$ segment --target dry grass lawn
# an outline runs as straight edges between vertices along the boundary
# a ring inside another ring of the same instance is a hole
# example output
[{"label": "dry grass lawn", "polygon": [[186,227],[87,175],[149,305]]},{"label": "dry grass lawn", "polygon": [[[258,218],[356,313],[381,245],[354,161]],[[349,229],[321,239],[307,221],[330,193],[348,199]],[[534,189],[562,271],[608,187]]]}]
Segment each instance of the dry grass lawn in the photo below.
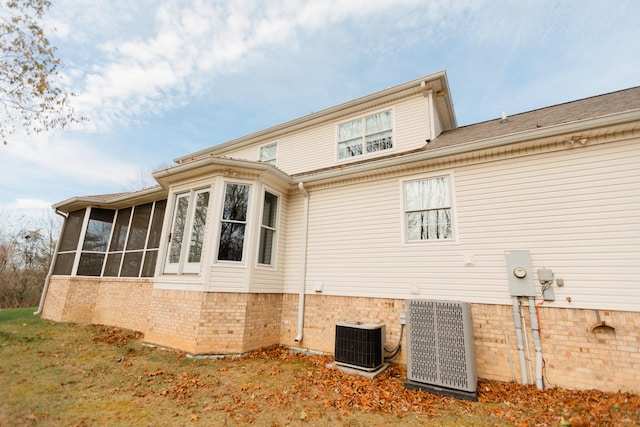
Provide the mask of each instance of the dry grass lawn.
[{"label": "dry grass lawn", "polygon": [[475,403],[440,397],[404,388],[405,370],[395,365],[373,381],[326,367],[332,357],[294,354],[281,347],[258,351],[245,356],[219,359],[192,359],[180,353],[163,351],[141,345],[141,335],[135,332],[103,326],[85,326],[47,322],[32,315],[33,309],[0,310],[0,426],[196,426],[254,425],[261,426],[415,426],[422,425],[459,426],[636,425],[640,423],[640,396],[627,393],[582,392],[556,389],[540,391],[531,386],[484,381],[479,382],[479,402]]}]

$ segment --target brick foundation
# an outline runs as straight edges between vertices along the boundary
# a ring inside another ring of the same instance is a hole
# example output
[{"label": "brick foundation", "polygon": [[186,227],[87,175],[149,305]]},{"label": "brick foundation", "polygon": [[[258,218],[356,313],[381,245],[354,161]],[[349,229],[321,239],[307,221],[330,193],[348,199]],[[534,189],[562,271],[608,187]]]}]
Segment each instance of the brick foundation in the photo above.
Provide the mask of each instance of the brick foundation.
[{"label": "brick foundation", "polygon": [[42,313],[43,318],[56,321],[86,324],[101,324],[120,327],[138,331],[145,331],[153,280],[151,279],[117,279],[95,278],[65,277],[55,276],[51,278]]},{"label": "brick foundation", "polygon": [[[145,332],[146,342],[195,354],[220,354],[239,353],[276,344],[329,353],[334,352],[335,324],[347,320],[386,324],[386,348],[395,347],[400,336],[399,315],[405,311],[405,300],[306,295],[303,340],[296,343],[299,295],[295,294],[255,294],[221,293],[152,289],[152,280],[118,280],[54,277],[51,281],[41,317],[57,321],[106,324]],[[545,385],[568,388],[640,392],[640,313],[556,308],[542,306],[538,308],[543,358],[545,362]],[[479,377],[504,381],[522,381],[511,305],[471,304],[474,333],[476,366]],[[535,383],[535,352],[528,307],[524,306],[530,365],[524,366],[530,382]],[[402,341],[403,349],[394,362],[406,363],[404,332]],[[606,327],[597,327],[598,318],[606,323]]]},{"label": "brick foundation", "polygon": [[148,326],[144,340],[149,343],[182,350],[192,354],[220,354],[239,353],[279,343],[282,294],[205,293],[194,291],[154,290],[149,315]]}]

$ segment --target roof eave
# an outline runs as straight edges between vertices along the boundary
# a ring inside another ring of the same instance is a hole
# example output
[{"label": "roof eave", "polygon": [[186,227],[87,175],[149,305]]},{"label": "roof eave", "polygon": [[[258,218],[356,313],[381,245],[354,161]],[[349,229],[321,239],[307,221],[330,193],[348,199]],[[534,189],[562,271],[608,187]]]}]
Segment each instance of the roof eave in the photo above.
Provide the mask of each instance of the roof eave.
[{"label": "roof eave", "polygon": [[274,166],[264,163],[234,159],[209,156],[197,160],[157,171],[152,174],[154,178],[162,187],[167,188],[173,183],[187,179],[192,178],[207,172],[213,168],[235,168],[247,170],[251,170],[269,174],[281,182],[287,185],[293,185],[294,181],[292,177],[282,171]]},{"label": "roof eave", "polygon": [[167,190],[159,186],[153,187],[133,192],[125,193],[111,197],[107,197],[102,199],[98,196],[87,196],[73,197],[55,204],[51,206],[55,210],[63,212],[71,212],[88,207],[95,207],[116,209],[127,206],[148,203],[153,201],[160,200],[167,197]]}]

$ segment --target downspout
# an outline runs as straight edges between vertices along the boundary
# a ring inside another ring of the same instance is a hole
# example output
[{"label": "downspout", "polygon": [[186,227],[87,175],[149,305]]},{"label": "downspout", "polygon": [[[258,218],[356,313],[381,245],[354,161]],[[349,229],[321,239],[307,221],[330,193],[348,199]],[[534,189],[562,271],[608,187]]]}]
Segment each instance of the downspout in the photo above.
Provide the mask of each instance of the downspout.
[{"label": "downspout", "polygon": [[304,316],[305,293],[306,287],[306,275],[307,253],[308,231],[309,199],[309,195],[301,180],[298,184],[299,189],[304,195],[303,217],[302,232],[303,236],[302,241],[303,245],[302,250],[302,261],[300,282],[298,314],[297,331],[297,335],[294,340],[297,343],[301,342],[303,338]]},{"label": "downspout", "polygon": [[520,306],[518,297],[512,297],[513,310],[513,314],[516,333],[516,339],[519,357],[521,375],[522,377],[522,384],[528,384],[527,374],[526,369],[526,364],[523,343],[522,325],[520,315]]},{"label": "downspout", "polygon": [[536,360],[536,385],[537,389],[542,390],[544,389],[543,375],[542,373],[543,365],[543,361],[539,328],[536,306],[534,297],[529,297],[529,306],[531,326],[533,334],[534,343]]},{"label": "downspout", "polygon": [[[54,266],[54,262],[57,257],[58,251],[60,246],[61,238],[61,234],[58,238],[51,261],[48,273],[45,280],[42,293],[37,311],[34,312],[33,315],[40,315],[43,309],[46,296],[51,277],[53,273]],[[63,217],[66,221],[67,215],[55,208],[54,212]],[[63,226],[64,228],[64,221]]]}]

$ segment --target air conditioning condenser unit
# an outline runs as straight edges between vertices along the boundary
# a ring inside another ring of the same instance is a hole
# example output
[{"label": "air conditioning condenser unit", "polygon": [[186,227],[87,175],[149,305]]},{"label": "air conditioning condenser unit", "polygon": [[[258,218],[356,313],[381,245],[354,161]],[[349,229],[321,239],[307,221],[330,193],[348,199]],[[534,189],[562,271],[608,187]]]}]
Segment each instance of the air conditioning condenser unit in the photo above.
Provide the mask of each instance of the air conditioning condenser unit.
[{"label": "air conditioning condenser unit", "polygon": [[335,347],[335,364],[360,370],[369,371],[374,371],[380,369],[384,363],[384,343],[386,335],[386,329],[384,324],[359,323],[355,322],[343,322],[336,324]]},{"label": "air conditioning condenser unit", "polygon": [[442,395],[452,396],[473,401],[477,401],[477,380],[475,364],[473,330],[469,303],[456,301],[424,300],[406,300],[407,349],[407,378],[405,388],[420,389]]}]

